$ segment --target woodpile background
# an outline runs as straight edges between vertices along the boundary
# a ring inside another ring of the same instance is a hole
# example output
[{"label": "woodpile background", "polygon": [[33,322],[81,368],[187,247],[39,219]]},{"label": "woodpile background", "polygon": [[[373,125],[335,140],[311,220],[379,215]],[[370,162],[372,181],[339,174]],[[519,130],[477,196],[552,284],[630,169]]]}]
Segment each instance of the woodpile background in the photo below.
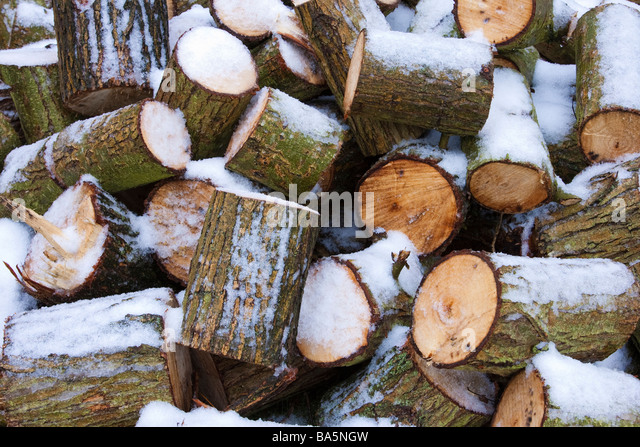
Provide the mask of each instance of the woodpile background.
[{"label": "woodpile background", "polygon": [[640,1],[553,0],[293,0],[2,0],[0,14],[0,228],[4,323],[0,378],[0,426],[82,426],[185,425],[195,413],[212,425],[233,413],[246,425],[259,421],[276,426],[408,426],[412,427],[547,426],[640,426],[640,399]]}]

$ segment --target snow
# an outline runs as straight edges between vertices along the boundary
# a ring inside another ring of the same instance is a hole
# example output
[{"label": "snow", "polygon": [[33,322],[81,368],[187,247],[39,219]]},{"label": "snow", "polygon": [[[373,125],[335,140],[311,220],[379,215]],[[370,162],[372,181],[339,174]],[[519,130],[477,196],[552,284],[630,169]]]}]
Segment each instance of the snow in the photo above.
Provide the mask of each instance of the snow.
[{"label": "snow", "polygon": [[230,24],[241,24],[244,30],[247,30],[247,35],[253,34],[258,35],[265,34],[276,31],[278,22],[293,14],[291,8],[287,7],[279,0],[213,0],[212,5],[219,19],[225,23]]},{"label": "snow", "polygon": [[179,170],[184,169],[191,158],[191,141],[182,110],[169,108],[166,104],[158,101],[148,101],[143,103],[142,110],[140,114],[140,126],[144,140],[151,152],[160,162],[164,166]]},{"label": "snow", "polygon": [[44,66],[58,63],[58,59],[57,44],[55,39],[47,39],[35,43],[29,44],[17,49],[8,49],[0,50],[0,65],[8,65],[20,67],[39,66]]},{"label": "snow", "polygon": [[20,26],[25,28],[32,27],[43,27],[53,33],[54,31],[54,17],[52,9],[43,7],[35,3],[28,1],[22,1],[17,4],[16,10],[15,23]]},{"label": "snow", "polygon": [[178,15],[173,17],[169,21],[169,48],[172,52],[178,40],[183,34],[192,28],[202,26],[217,27],[212,17],[209,9],[195,3],[189,10],[185,11]]},{"label": "snow", "polygon": [[421,0],[416,6],[416,12],[411,24],[410,32],[417,33],[429,33],[444,37],[455,37],[454,32],[457,28],[453,14],[454,0]]},{"label": "snow", "polygon": [[182,176],[186,179],[193,179],[209,181],[218,188],[237,191],[245,191],[259,193],[267,193],[266,189],[243,176],[225,168],[226,161],[224,157],[213,157],[207,159],[197,160],[193,160],[187,163],[185,172]]},{"label": "snow", "polygon": [[403,3],[400,3],[391,13],[386,16],[386,19],[390,26],[391,30],[395,31],[406,32],[409,30],[412,21],[415,15],[415,11],[411,8]]},{"label": "snow", "polygon": [[4,163],[4,167],[0,176],[0,193],[4,193],[10,190],[13,184],[21,182],[26,180],[23,171],[38,156],[45,146],[47,139],[43,139],[31,144],[21,146],[14,149],[6,156]]}]

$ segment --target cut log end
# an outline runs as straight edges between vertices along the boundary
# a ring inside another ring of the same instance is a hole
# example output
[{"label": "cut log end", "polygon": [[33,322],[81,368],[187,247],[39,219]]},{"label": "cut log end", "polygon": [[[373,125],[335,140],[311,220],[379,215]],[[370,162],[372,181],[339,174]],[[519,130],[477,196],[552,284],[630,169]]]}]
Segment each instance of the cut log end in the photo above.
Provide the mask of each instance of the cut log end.
[{"label": "cut log end", "polygon": [[541,427],[544,421],[546,413],[546,401],[544,384],[537,371],[523,370],[514,376],[510,381],[505,389],[498,405],[491,424],[492,427]]},{"label": "cut log end", "polygon": [[231,138],[225,154],[225,161],[227,162],[233,158],[243,146],[247,140],[255,130],[267,106],[270,96],[271,89],[261,89],[252,99],[249,105],[239,122]]},{"label": "cut log end", "polygon": [[412,338],[416,347],[422,356],[437,366],[450,367],[465,363],[479,348],[490,333],[499,310],[500,299],[498,285],[493,269],[489,261],[476,254],[466,253],[458,253],[447,258],[433,269],[424,281],[417,294],[413,312]]},{"label": "cut log end", "polygon": [[191,141],[181,112],[170,108],[165,104],[158,101],[148,100],[143,103],[140,114],[140,132],[149,150],[162,165],[176,171],[184,171],[191,158]]},{"label": "cut log end", "polygon": [[620,157],[637,151],[637,143],[640,138],[640,115],[637,111],[611,110],[596,114],[583,125],[580,135],[580,143],[585,156],[593,163],[612,161]]},{"label": "cut log end", "polygon": [[485,0],[481,1],[469,0],[457,0],[455,4],[454,13],[456,20],[462,33],[467,36],[480,31],[489,42],[496,45],[506,44],[511,41],[526,30],[530,24],[535,13],[535,1],[531,0],[514,2],[506,0]]},{"label": "cut log end", "polygon": [[552,184],[546,173],[538,168],[506,162],[492,162],[477,168],[471,175],[469,182],[470,192],[477,201],[484,206],[495,211],[511,214],[526,212],[536,208],[547,201],[550,197]]},{"label": "cut log end", "polygon": [[95,116],[121,108],[153,96],[153,90],[150,88],[144,88],[137,86],[115,86],[91,91],[82,91],[65,99],[65,106],[71,110],[85,116]]},{"label": "cut log end", "polygon": [[366,36],[366,32],[364,30],[358,35],[348,70],[343,99],[343,105],[344,117],[345,119],[349,117],[351,113],[351,106],[355,97],[364,57],[364,53]]},{"label": "cut log end", "polygon": [[316,61],[314,53],[309,51],[307,48],[297,43],[297,40],[292,40],[292,38],[285,36],[278,36],[278,43],[280,52],[285,63],[289,69],[299,77],[310,84],[317,86],[321,86],[326,85],[326,80],[321,70]]}]

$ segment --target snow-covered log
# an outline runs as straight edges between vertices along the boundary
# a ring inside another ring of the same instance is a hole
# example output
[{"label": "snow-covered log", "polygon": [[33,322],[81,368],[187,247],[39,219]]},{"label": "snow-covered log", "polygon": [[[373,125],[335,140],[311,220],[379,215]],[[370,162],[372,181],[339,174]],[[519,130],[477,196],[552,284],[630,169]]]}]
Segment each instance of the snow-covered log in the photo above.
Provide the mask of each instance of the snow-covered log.
[{"label": "snow-covered log", "polygon": [[589,11],[579,19],[575,33],[577,82],[576,89],[576,112],[580,145],[585,155],[590,162],[612,161],[626,154],[639,152],[638,143],[640,136],[640,92],[637,88],[640,79],[640,10],[621,4],[605,4]]},{"label": "snow-covered log", "polygon": [[635,329],[640,317],[640,306],[637,283],[633,274],[624,264],[606,259],[572,259],[532,258],[494,253],[462,251],[452,253],[436,265],[425,277],[416,296],[413,312],[412,338],[420,354],[436,366],[449,368],[474,369],[506,376],[527,366],[526,361],[534,355],[536,346],[542,342],[554,342],[561,353],[583,361],[603,360],[625,344]]},{"label": "snow-covered log", "polygon": [[164,74],[164,80],[157,91],[156,99],[167,104],[170,108],[177,108],[184,114],[187,128],[192,140],[192,158],[196,160],[219,156],[223,155],[235,126],[254,94],[258,91],[258,72],[254,61],[247,47],[239,40],[224,30],[208,26],[199,26],[189,30],[179,38]]},{"label": "snow-covered log", "polygon": [[415,13],[408,28],[408,32],[424,34],[424,33],[435,34],[444,37],[458,38],[462,37],[457,26],[453,13],[454,0],[414,0],[415,6]]},{"label": "snow-covered log", "polygon": [[531,46],[529,47],[516,49],[511,51],[500,52],[494,56],[494,65],[505,66],[519,71],[525,78],[531,87],[537,63],[540,59],[540,53],[535,47]]},{"label": "snow-covered log", "polygon": [[[5,327],[0,382],[0,404],[8,426],[58,427],[101,426],[134,426],[144,405],[153,401],[166,401],[187,412],[191,407],[190,374],[188,363],[170,361],[170,357],[180,356],[179,349],[173,350],[172,330],[166,317],[177,304],[172,290],[159,288],[122,295],[114,295],[17,313],[10,317]],[[172,365],[182,365],[182,369],[175,369]]]},{"label": "snow-covered log", "polygon": [[55,39],[54,18],[51,0],[3,0],[0,4],[0,49],[15,49],[20,48],[28,44],[47,39]]},{"label": "snow-covered log", "polygon": [[120,0],[96,0],[88,2],[77,2],[73,0],[53,0],[53,7],[58,48],[62,101],[68,108],[87,116],[93,116],[112,111],[153,96],[150,78],[151,71],[161,69],[166,65],[169,54],[168,43],[168,21],[166,0],[138,0],[127,2]]}]

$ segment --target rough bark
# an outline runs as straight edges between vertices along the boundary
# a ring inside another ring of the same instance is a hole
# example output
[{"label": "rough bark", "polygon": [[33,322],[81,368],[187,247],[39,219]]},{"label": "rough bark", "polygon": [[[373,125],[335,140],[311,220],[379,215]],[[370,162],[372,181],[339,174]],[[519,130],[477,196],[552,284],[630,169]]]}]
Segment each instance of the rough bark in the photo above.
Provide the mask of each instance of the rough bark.
[{"label": "rough bark", "polygon": [[306,224],[314,212],[308,208],[298,207],[291,203],[274,202],[269,196],[243,196],[217,189],[212,197],[201,236],[191,266],[189,280],[183,302],[184,313],[182,338],[187,346],[238,360],[270,367],[281,364],[295,347],[296,328],[301,296],[317,234],[317,226]]},{"label": "rough bark", "polygon": [[540,60],[540,53],[535,47],[531,46],[526,48],[518,49],[512,51],[502,52],[498,53],[494,60],[494,65],[502,65],[516,69],[525,77],[530,87],[532,84],[535,71],[538,60]]},{"label": "rough bark", "polygon": [[4,0],[0,5],[0,16],[1,20],[0,31],[0,48],[5,49],[13,49],[20,48],[28,44],[40,41],[46,39],[55,39],[55,34],[53,17],[52,2],[49,0],[37,0],[33,1],[15,0]]},{"label": "rough bark", "polygon": [[4,115],[0,115],[0,165],[4,165],[4,161],[7,155],[14,149],[21,146],[21,142],[20,135],[18,134],[8,118]]},{"label": "rough bark", "polygon": [[153,91],[149,78],[150,71],[165,67],[169,53],[167,4],[165,0],[135,0],[120,8],[114,0],[93,1],[89,6],[82,6],[71,0],[53,0],[58,48],[62,101],[68,108],[84,115],[93,116],[115,110],[153,96]]}]

